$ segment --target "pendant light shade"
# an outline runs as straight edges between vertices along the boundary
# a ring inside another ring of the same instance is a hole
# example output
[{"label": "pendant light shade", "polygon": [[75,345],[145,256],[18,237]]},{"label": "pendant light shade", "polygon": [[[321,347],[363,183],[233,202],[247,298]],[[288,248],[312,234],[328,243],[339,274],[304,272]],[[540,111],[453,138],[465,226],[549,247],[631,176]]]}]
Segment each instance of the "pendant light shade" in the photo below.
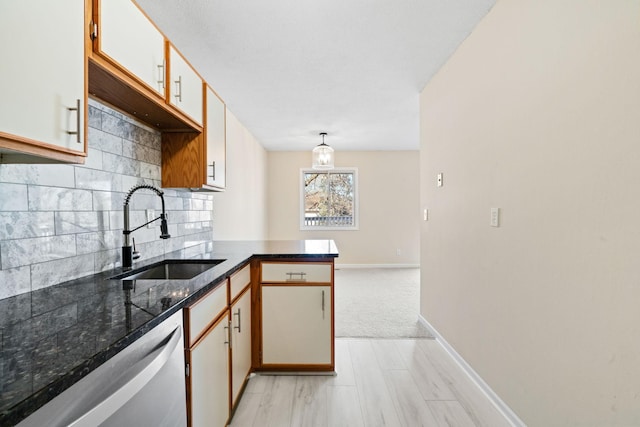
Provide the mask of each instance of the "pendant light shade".
[{"label": "pendant light shade", "polygon": [[313,169],[334,169],[334,149],[332,148],[324,142],[324,138],[328,133],[323,132],[319,134],[322,136],[322,143],[315,147],[312,152],[312,165]]}]

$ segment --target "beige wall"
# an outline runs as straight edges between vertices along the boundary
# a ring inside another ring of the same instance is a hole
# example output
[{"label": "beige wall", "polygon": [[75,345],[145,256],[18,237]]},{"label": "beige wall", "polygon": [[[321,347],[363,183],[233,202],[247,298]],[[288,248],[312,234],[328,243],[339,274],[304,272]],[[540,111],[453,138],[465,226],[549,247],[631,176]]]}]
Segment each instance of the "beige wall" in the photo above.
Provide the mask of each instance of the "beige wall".
[{"label": "beige wall", "polygon": [[[500,0],[421,94],[421,201],[432,210],[430,221],[421,224],[422,314],[529,426],[640,426],[640,1],[531,0]],[[502,208],[501,227],[489,227],[490,207]],[[436,188],[436,173],[444,172],[444,187]]]},{"label": "beige wall", "polygon": [[[336,167],[354,167],[358,169],[359,188],[360,226],[357,231],[299,231],[300,169],[311,167],[311,152],[300,152],[269,152],[269,183],[268,202],[270,239],[299,239],[330,238],[336,241],[340,254],[336,264],[418,265],[419,261],[419,173],[418,151],[385,152],[346,152],[336,151]],[[399,248],[401,255],[395,254]]]},{"label": "beige wall", "polygon": [[261,145],[253,136],[238,120],[233,113],[228,110],[226,123],[227,141],[227,160],[226,191],[214,194],[214,211],[213,220],[214,240],[261,240],[266,238],[267,216],[265,208],[266,204],[267,178],[267,153]]}]

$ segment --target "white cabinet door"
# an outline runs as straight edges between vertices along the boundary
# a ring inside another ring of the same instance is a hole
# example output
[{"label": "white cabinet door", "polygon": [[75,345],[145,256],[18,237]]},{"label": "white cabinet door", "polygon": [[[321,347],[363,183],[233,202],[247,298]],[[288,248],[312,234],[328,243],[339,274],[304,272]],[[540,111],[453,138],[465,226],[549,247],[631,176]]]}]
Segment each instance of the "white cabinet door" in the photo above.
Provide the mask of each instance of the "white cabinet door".
[{"label": "white cabinet door", "polygon": [[234,405],[237,399],[243,384],[251,369],[251,289],[249,289],[231,306],[232,326],[232,405]]},{"label": "white cabinet door", "polygon": [[165,83],[165,52],[164,37],[153,24],[131,0],[99,0],[100,21],[98,31],[98,38],[101,52],[119,64],[139,79],[148,87],[164,97]]},{"label": "white cabinet door", "polygon": [[170,81],[170,97],[169,102],[182,111],[196,122],[201,125],[203,120],[203,83],[201,79],[198,75],[178,52],[170,45],[170,73],[169,77]]},{"label": "white cabinet door", "polygon": [[328,364],[332,363],[331,298],[331,286],[262,285],[262,343],[263,349],[262,360],[263,364]]},{"label": "white cabinet door", "polygon": [[207,184],[217,188],[224,189],[226,184],[226,144],[225,105],[223,101],[207,86],[206,98],[207,106],[205,129],[207,145],[206,147],[207,151],[207,180]]},{"label": "white cabinet door", "polygon": [[35,144],[41,143],[76,152],[84,152],[84,114],[86,106],[85,79],[84,25],[85,19],[84,0],[21,0],[0,2],[0,133],[4,136]]},{"label": "white cabinet door", "polygon": [[228,316],[224,316],[218,323],[213,326],[200,342],[189,351],[190,369],[191,426],[223,427],[229,419],[229,354],[228,347],[229,327]]}]

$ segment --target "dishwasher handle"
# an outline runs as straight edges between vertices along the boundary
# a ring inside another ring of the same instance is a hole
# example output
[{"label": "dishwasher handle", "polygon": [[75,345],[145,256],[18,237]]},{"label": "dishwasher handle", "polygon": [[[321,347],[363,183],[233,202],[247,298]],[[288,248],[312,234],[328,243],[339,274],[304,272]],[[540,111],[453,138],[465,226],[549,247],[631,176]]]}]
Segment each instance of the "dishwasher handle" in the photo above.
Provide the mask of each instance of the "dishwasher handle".
[{"label": "dishwasher handle", "polygon": [[95,426],[102,423],[123,406],[137,393],[160,371],[170,358],[171,355],[181,341],[182,333],[182,327],[180,324],[171,334],[165,345],[160,346],[152,351],[137,362],[122,375],[130,379],[92,408],[88,410],[81,416],[69,424],[69,427],[74,427]]}]

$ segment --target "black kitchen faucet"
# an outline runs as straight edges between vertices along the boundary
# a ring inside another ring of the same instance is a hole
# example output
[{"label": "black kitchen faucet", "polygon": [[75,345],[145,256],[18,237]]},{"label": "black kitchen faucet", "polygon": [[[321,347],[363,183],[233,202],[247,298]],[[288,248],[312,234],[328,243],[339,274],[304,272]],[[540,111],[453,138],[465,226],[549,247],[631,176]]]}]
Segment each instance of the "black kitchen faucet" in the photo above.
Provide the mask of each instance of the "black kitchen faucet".
[{"label": "black kitchen faucet", "polygon": [[[131,269],[133,260],[133,254],[130,239],[131,233],[159,219],[161,220],[161,233],[159,237],[162,239],[167,239],[171,237],[168,232],[168,227],[166,218],[165,203],[162,191],[153,186],[144,184],[133,187],[126,196],[124,203],[124,230],[123,228],[124,243],[122,247],[122,265],[123,269]],[[161,198],[162,204],[162,212],[160,216],[145,223],[131,230],[130,231],[129,218],[129,201],[134,192],[141,189],[149,189],[153,191]]]}]

